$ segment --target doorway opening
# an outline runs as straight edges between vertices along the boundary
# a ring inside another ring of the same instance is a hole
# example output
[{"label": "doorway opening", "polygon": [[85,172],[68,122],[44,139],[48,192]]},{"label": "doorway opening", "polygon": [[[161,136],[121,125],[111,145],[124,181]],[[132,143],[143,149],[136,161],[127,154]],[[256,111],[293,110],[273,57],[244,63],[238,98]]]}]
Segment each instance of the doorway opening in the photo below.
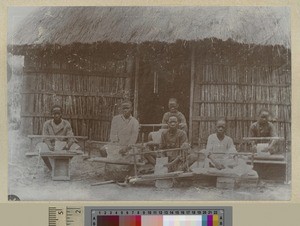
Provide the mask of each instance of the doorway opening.
[{"label": "doorway opening", "polygon": [[[176,98],[180,107],[177,109],[185,115],[188,124],[189,120],[190,92],[190,66],[189,62],[182,62],[178,63],[174,61],[173,63],[172,61],[166,66],[159,67],[148,61],[140,61],[138,96],[138,116],[140,124],[161,124],[164,113],[169,112],[168,105],[169,98]],[[147,141],[147,134],[154,130],[158,130],[160,127],[153,127],[142,127],[142,133],[146,134],[144,141]]]}]

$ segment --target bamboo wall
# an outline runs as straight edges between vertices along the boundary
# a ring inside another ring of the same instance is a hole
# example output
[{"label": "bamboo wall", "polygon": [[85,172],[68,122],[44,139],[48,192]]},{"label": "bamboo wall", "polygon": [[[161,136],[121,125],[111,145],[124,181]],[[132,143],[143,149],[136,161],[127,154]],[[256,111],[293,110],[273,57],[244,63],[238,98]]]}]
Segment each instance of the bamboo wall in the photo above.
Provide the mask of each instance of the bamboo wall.
[{"label": "bamboo wall", "polygon": [[[165,55],[175,60],[177,64],[181,64],[185,61],[194,62],[191,66],[191,73],[187,72],[185,76],[189,77],[193,73],[194,78],[191,82],[193,93],[192,107],[190,105],[192,124],[192,143],[205,145],[209,135],[215,132],[215,122],[218,117],[227,116],[228,124],[227,134],[233,138],[236,143],[241,142],[242,137],[248,136],[248,129],[262,107],[269,109],[273,115],[273,121],[279,135],[291,140],[291,86],[290,51],[282,47],[250,45],[241,44],[230,41],[224,41],[213,39],[207,39],[190,44],[196,47],[194,58],[190,59],[192,50],[186,42],[178,42],[173,45],[164,43],[156,43],[160,48],[155,48],[157,52],[153,53],[149,47],[143,51],[142,44],[140,50],[140,58],[146,60],[150,57],[157,60],[159,55],[168,62],[159,61],[164,66],[174,67]],[[25,60],[22,108],[21,106],[22,127],[24,134],[41,134],[43,122],[51,117],[50,109],[52,105],[57,103],[63,105],[64,118],[71,122],[75,135],[89,135],[91,139],[107,141],[112,117],[118,113],[118,105],[125,96],[133,99],[134,81],[133,76],[141,72],[135,70],[134,48],[124,44],[102,43],[101,45],[89,46],[83,45],[71,46],[66,49],[59,48],[55,50],[60,54],[52,53],[52,48],[39,51],[29,49],[24,52]],[[145,93],[140,92],[139,98],[145,98]]]},{"label": "bamboo wall", "polygon": [[215,132],[215,123],[217,118],[225,116],[228,120],[227,129],[227,134],[234,139],[234,143],[240,143],[242,138],[248,136],[249,127],[256,119],[260,109],[265,108],[271,111],[273,121],[279,136],[285,137],[287,140],[291,140],[291,78],[290,65],[279,66],[265,65],[249,65],[245,66],[238,64],[229,65],[216,63],[206,64],[199,57],[196,61],[194,87],[192,132],[193,130],[193,143],[200,143],[204,147],[209,135]]},{"label": "bamboo wall", "polygon": [[55,104],[61,105],[63,109],[63,118],[70,122],[75,135],[88,136],[94,140],[108,141],[112,116],[118,114],[119,105],[123,98],[130,96],[131,88],[131,78],[133,70],[132,59],[115,60],[106,62],[102,59],[90,58],[84,61],[89,63],[88,70],[78,70],[78,62],[72,61],[72,65],[67,63],[68,57],[63,58],[64,60],[52,58],[38,59],[40,58],[25,56],[24,78],[23,78],[21,115],[22,123],[22,130],[24,134],[42,134],[42,130],[44,122],[51,118],[51,107]]}]

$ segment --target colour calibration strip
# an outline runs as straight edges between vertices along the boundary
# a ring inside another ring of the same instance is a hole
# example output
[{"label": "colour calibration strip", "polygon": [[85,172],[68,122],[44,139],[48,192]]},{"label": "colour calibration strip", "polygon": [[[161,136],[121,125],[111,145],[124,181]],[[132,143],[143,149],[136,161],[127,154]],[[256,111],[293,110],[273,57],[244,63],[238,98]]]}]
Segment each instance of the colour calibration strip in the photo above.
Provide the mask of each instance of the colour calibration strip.
[{"label": "colour calibration strip", "polygon": [[[221,226],[232,226],[228,223],[225,225],[225,215],[230,216],[227,222],[232,222],[232,207],[218,208],[214,208],[210,207],[206,208],[194,208],[196,207],[190,208],[163,208],[158,207],[156,208],[150,207],[146,208],[134,209],[119,208],[115,209],[109,207],[106,209],[99,209],[90,207],[90,209],[84,211],[87,212],[91,211],[91,217],[89,220],[90,224],[86,224],[86,226],[155,226]],[[230,213],[225,214],[225,210]]]},{"label": "colour calibration strip", "polygon": [[98,216],[96,225],[99,226],[155,226],[211,226],[219,226],[221,221],[219,221],[219,215],[195,215],[197,216],[191,215],[186,216],[178,215],[174,215],[170,216],[166,215],[148,216],[134,215],[136,216]]}]

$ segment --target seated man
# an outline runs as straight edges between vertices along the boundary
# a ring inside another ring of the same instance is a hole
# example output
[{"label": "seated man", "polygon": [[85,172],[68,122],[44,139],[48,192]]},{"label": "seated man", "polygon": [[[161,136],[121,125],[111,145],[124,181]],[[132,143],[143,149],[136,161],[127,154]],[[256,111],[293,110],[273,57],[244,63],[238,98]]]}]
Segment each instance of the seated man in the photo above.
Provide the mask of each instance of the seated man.
[{"label": "seated man", "polygon": [[[237,165],[236,164],[236,163],[232,157],[235,156],[231,154],[237,153],[232,139],[228,136],[225,135],[226,127],[226,120],[222,118],[218,120],[217,119],[216,128],[216,133],[210,135],[208,138],[206,150],[204,151],[211,164],[216,168],[219,169],[224,169],[228,167],[232,168]],[[230,154],[232,155],[227,155]]]},{"label": "seated man", "polygon": [[[262,109],[259,114],[258,120],[251,125],[249,131],[249,136],[252,137],[277,137],[277,133],[275,132],[275,128],[273,124],[269,121],[270,114],[267,110],[263,109]],[[276,153],[277,149],[276,150],[277,141],[275,140],[270,141],[267,145],[267,139],[266,141],[254,142],[252,144],[255,151],[257,151],[257,143],[264,143],[266,144],[266,148],[260,151],[267,153],[273,154]]]},{"label": "seated man", "polygon": [[[206,172],[218,172],[224,175],[228,174],[238,176],[246,175],[250,174],[257,175],[257,173],[252,170],[252,166],[248,166],[244,158],[238,156],[233,141],[230,137],[225,135],[226,129],[226,121],[224,118],[220,118],[216,124],[216,133],[210,135],[208,138],[206,150],[200,151],[201,155],[206,157],[200,166],[199,162],[193,164],[190,168],[191,170],[196,172],[200,170],[205,173]],[[190,155],[190,162],[199,161],[200,156],[196,154]]]},{"label": "seated man", "polygon": [[[188,143],[187,142],[187,136],[185,132],[185,131],[178,129],[178,120],[176,116],[170,116],[168,119],[168,129],[163,131],[161,137],[160,149],[167,149],[182,148],[183,150],[184,151],[190,148]],[[182,158],[186,157],[180,154],[181,152],[179,149],[178,151],[174,151],[164,152],[163,155],[167,157],[168,157],[168,164],[169,172],[175,171],[177,170],[181,170],[185,167],[184,165],[184,161],[186,161]]]},{"label": "seated man", "polygon": [[120,150],[120,153],[125,154],[130,149],[130,145],[134,145],[137,141],[139,130],[139,122],[131,115],[132,109],[132,103],[129,101],[124,101],[122,104],[122,114],[117,115],[113,117],[111,125],[110,140],[113,144],[114,143],[124,147]]},{"label": "seated man", "polygon": [[[168,105],[169,109],[169,112],[166,112],[163,117],[162,122],[162,124],[168,124],[168,121],[171,116],[176,116],[178,120],[179,125],[179,129],[180,129],[186,132],[187,133],[188,131],[186,130],[188,130],[185,116],[180,112],[178,110],[179,104],[178,104],[176,99],[174,98],[170,98],[169,101]],[[161,128],[168,128],[168,126],[164,126]]]},{"label": "seated man", "polygon": [[[113,117],[111,125],[110,139],[110,143],[104,146],[102,150],[108,158],[114,161],[132,162],[133,159],[132,156],[128,155],[131,149],[131,145],[135,144],[137,141],[139,130],[139,124],[137,120],[131,115],[132,109],[132,103],[129,101],[124,101],[121,106],[122,110],[122,114],[117,115]],[[107,163],[105,166],[105,179],[109,180],[113,180],[123,182],[127,176],[132,174],[133,165],[120,165]],[[138,157],[140,156],[135,156],[138,161]]]},{"label": "seated man", "polygon": [[[66,120],[62,119],[62,109],[60,106],[56,105],[52,107],[52,113],[53,119],[48,120],[44,123],[42,135],[58,136],[74,136],[70,123]],[[74,138],[44,138],[42,143],[38,144],[39,152],[59,151],[66,150],[75,150],[79,148],[79,145],[76,144]],[[52,167],[48,157],[42,157],[42,158],[49,170],[52,170]]]}]

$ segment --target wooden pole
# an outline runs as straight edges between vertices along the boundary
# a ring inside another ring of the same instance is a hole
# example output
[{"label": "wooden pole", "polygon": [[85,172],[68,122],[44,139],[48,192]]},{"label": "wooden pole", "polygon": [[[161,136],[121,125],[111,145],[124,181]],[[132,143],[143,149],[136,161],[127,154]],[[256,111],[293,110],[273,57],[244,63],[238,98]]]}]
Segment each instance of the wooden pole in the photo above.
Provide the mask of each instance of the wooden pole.
[{"label": "wooden pole", "polygon": [[134,169],[135,177],[137,177],[137,161],[135,153],[136,153],[135,150],[136,152],[136,147],[133,147],[132,150],[133,150],[134,158],[133,157],[134,161]]},{"label": "wooden pole", "polygon": [[191,51],[191,65],[190,86],[190,100],[189,117],[189,140],[192,145],[193,133],[192,135],[193,115],[193,110],[194,92],[194,86],[195,68],[195,46],[192,42]]},{"label": "wooden pole", "polygon": [[[126,66],[126,72],[131,74],[132,76],[133,70],[134,57],[132,56],[128,57],[127,56],[126,63],[127,63]],[[132,77],[126,77],[125,80],[125,92],[127,96],[125,97],[129,99],[130,98],[131,82]]]},{"label": "wooden pole", "polygon": [[134,83],[135,81],[134,90],[134,103],[133,116],[136,118],[138,118],[138,90],[139,74],[139,67],[140,61],[139,50],[139,46],[137,46],[137,52],[135,58],[135,72]]}]

